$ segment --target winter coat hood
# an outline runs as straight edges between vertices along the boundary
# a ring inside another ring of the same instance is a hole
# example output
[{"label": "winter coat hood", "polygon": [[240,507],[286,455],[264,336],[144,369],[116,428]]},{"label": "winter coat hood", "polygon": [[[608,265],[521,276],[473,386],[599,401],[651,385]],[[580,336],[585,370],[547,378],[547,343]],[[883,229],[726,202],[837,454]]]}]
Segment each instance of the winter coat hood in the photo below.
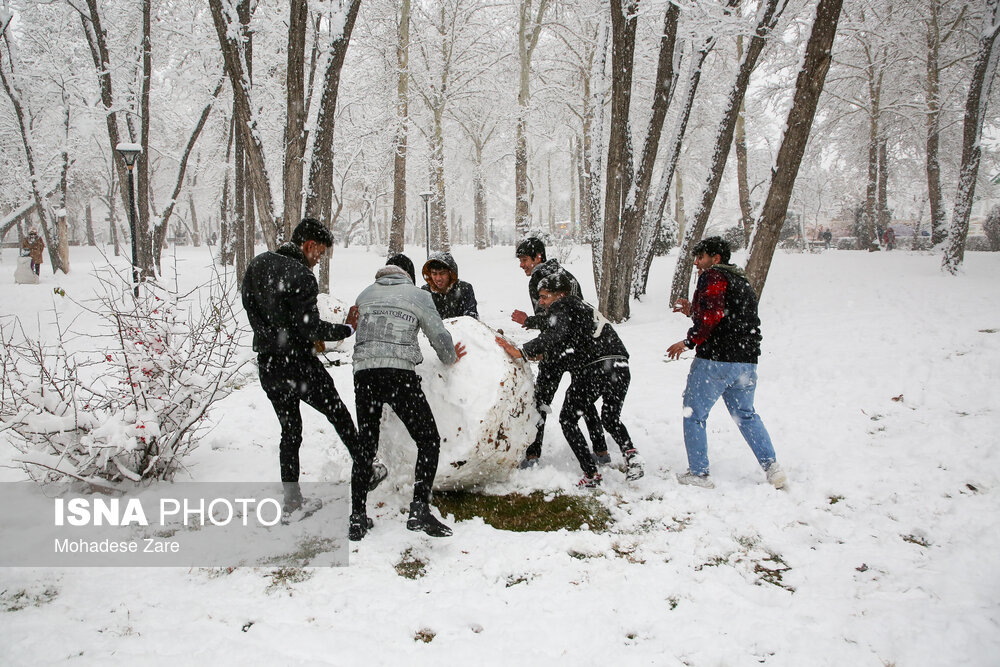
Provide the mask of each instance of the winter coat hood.
[{"label": "winter coat hood", "polygon": [[456,361],[454,346],[451,336],[445,327],[429,293],[414,287],[404,269],[390,264],[379,269],[375,283],[366,288],[357,298],[359,317],[353,357],[353,372],[375,368],[393,368],[412,371],[423,359],[417,337],[418,331],[423,331],[440,360],[447,365]]},{"label": "winter coat hood", "polygon": [[451,274],[451,278],[445,291],[450,290],[458,281],[458,264],[449,252],[435,252],[429,256],[422,269],[422,275],[432,292],[436,290],[430,275],[430,270],[433,265],[443,265],[448,268]]}]

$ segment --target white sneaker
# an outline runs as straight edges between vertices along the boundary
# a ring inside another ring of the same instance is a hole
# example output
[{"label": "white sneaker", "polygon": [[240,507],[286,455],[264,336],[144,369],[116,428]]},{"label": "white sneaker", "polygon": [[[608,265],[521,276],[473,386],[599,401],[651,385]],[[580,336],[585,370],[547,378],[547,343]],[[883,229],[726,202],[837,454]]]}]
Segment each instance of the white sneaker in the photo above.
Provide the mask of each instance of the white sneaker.
[{"label": "white sneaker", "polygon": [[679,484],[698,486],[704,488],[714,488],[714,482],[710,479],[708,474],[702,475],[693,474],[689,471],[682,474],[677,474],[677,480]]},{"label": "white sneaker", "polygon": [[787,477],[785,473],[777,462],[772,462],[765,472],[766,472],[767,481],[773,485],[777,489],[785,488],[787,484]]}]

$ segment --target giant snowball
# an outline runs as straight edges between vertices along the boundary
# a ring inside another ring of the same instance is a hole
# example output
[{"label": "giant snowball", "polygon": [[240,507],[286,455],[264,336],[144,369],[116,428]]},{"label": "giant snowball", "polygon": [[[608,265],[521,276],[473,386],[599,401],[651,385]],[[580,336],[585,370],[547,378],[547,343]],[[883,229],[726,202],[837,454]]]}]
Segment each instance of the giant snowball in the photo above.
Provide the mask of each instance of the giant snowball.
[{"label": "giant snowball", "polygon": [[[432,410],[441,439],[440,457],[434,488],[440,490],[467,489],[506,479],[519,462],[535,436],[538,415],[534,405],[534,386],[531,371],[526,361],[511,359],[495,342],[496,332],[484,323],[468,316],[444,320],[454,341],[465,344],[467,354],[455,364],[446,366],[440,362],[425,336],[419,335],[424,360],[416,369],[422,380],[422,387]],[[415,444],[402,423],[387,406],[383,411],[378,455],[390,468],[390,479],[402,484],[412,484],[416,452]]]}]

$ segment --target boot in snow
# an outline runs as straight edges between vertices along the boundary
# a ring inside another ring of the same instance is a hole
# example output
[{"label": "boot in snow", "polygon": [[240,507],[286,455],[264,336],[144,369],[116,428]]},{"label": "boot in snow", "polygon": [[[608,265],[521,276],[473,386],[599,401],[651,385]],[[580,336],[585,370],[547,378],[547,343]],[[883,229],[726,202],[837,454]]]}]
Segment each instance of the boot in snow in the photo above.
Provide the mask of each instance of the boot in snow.
[{"label": "boot in snow", "polygon": [[451,528],[441,522],[431,514],[429,503],[424,502],[411,502],[409,516],[407,523],[407,529],[413,531],[422,531],[428,535],[435,537],[444,537],[453,535]]},{"label": "boot in snow", "polygon": [[349,532],[349,541],[360,541],[374,525],[373,520],[364,514],[352,514],[350,517]]}]

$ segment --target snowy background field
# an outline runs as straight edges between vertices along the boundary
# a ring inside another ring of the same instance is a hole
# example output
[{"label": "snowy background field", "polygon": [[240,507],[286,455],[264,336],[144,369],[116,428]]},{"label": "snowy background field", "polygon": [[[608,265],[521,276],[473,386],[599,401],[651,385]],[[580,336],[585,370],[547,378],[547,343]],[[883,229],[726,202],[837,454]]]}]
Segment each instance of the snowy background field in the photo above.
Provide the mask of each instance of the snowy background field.
[{"label": "snowy background field", "polygon": [[[615,519],[608,532],[509,533],[476,520],[456,522],[454,538],[437,540],[404,529],[409,485],[374,492],[376,529],[350,549],[350,566],[279,574],[270,569],[0,569],[0,665],[78,664],[355,665],[363,664],[784,665],[1000,665],[1000,467],[996,384],[1000,367],[1000,253],[970,253],[958,278],[941,274],[939,255],[901,252],[777,253],[760,307],[764,338],[757,403],[791,483],[787,492],[771,489],[720,403],[708,423],[714,490],[678,486],[673,475],[687,468],[681,436],[681,394],[690,360],[665,362],[665,348],[683,337],[688,322],[666,306],[676,252],[654,262],[649,297],[633,305],[631,321],[617,327],[632,356],[633,383],[622,416],[647,462],[647,477],[627,484],[621,472],[609,471],[597,496]],[[278,422],[256,382],[230,395],[212,412],[213,429],[192,456],[189,467],[194,481],[269,480],[277,477]],[[72,249],[72,274],[52,276],[46,263],[38,286],[14,285],[14,252],[5,250],[0,258],[0,311],[49,336],[54,311],[68,319],[96,287],[89,266],[105,261],[91,248]],[[509,246],[480,251],[455,247],[461,277],[474,283],[483,320],[518,336],[509,312],[529,308],[525,279]],[[495,493],[534,491],[576,493],[577,465],[552,418],[541,465],[489,489]],[[304,407],[303,482],[347,479],[347,454],[325,419]],[[332,266],[333,296],[351,303],[384,260],[379,252],[336,248]],[[177,267],[182,288],[209,277],[210,248],[171,249],[163,261],[168,275]],[[593,298],[588,247],[570,253],[568,265]],[[339,391],[354,411],[350,367],[332,368]],[[404,559],[423,561],[423,577],[401,578],[394,566]],[[10,463],[11,446],[0,440],[0,466]],[[0,467],[0,480],[22,479],[23,472]]]}]

